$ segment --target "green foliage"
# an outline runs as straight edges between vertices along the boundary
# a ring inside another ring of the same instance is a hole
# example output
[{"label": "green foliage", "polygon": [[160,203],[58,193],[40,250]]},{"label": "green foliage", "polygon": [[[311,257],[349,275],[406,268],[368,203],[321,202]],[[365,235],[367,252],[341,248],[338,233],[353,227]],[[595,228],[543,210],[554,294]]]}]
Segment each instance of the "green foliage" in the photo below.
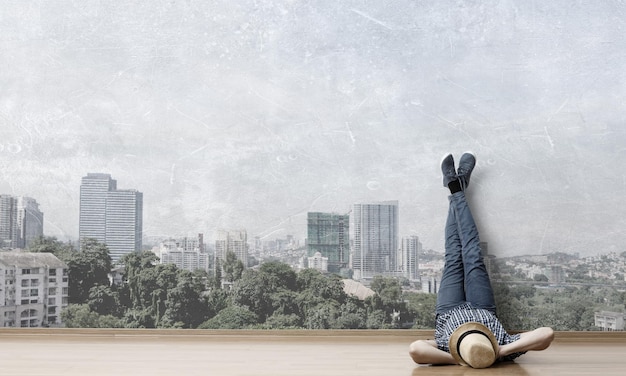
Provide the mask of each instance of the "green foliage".
[{"label": "green foliage", "polygon": [[[381,276],[375,276],[370,286],[373,291],[378,294],[367,298],[365,302],[369,307],[369,312],[377,317],[370,322],[368,319],[368,327],[375,328],[373,327],[390,328],[399,328],[405,326],[412,326],[415,319],[415,313],[409,310],[406,303],[402,298],[402,289],[399,280],[394,278]],[[379,311],[384,312],[384,316],[380,324],[378,324]]]},{"label": "green foliage", "polygon": [[111,286],[97,285],[89,289],[89,296],[86,304],[89,306],[90,310],[100,315],[111,315],[118,316],[121,307],[119,303],[119,294],[112,290]]},{"label": "green foliage", "polygon": [[70,303],[78,304],[82,304],[88,301],[91,288],[98,286],[109,286],[108,274],[111,270],[112,264],[108,249],[104,244],[99,243],[93,239],[83,239],[81,246],[81,251],[64,253],[62,259],[68,266],[69,288],[69,297]]},{"label": "green foliage", "polygon": [[302,324],[302,321],[300,316],[296,314],[286,314],[274,313],[272,316],[268,317],[263,326],[264,329],[292,329],[301,328]]},{"label": "green foliage", "polygon": [[89,305],[85,304],[69,304],[61,313],[61,318],[66,328],[116,328],[123,327],[122,322],[117,318],[111,315],[100,315],[97,313],[90,310]]},{"label": "green foliage", "polygon": [[370,288],[379,295],[384,302],[396,302],[400,299],[402,292],[401,286],[399,282],[396,278],[386,277],[379,275],[373,277]]},{"label": "green foliage", "polygon": [[194,328],[203,322],[208,318],[207,302],[201,297],[202,285],[200,281],[194,280],[191,273],[182,269],[179,273],[176,286],[167,291],[166,308],[163,320],[160,326],[167,327]]},{"label": "green foliage", "polygon": [[260,266],[259,270],[266,278],[266,282],[270,284],[269,288],[274,291],[279,289],[296,290],[296,285],[297,275],[293,269],[288,265],[280,262],[273,261],[265,263]]},{"label": "green foliage", "polygon": [[232,305],[222,310],[214,317],[201,324],[198,328],[201,329],[245,329],[258,323],[258,317],[252,312],[245,307],[243,307],[236,305]]},{"label": "green foliage", "polygon": [[214,317],[217,313],[225,308],[230,304],[229,299],[228,293],[224,290],[217,288],[213,288],[205,295],[205,299],[207,304],[207,317],[209,318]]},{"label": "green foliage", "polygon": [[229,282],[234,282],[240,279],[245,268],[245,267],[242,261],[238,259],[235,253],[229,250],[226,254],[225,259],[223,263],[224,278]]},{"label": "green foliage", "polygon": [[61,259],[65,258],[65,255],[74,251],[73,245],[64,243],[60,241],[55,237],[39,236],[30,242],[28,249],[29,252],[44,253],[44,252],[53,254]]},{"label": "green foliage", "polygon": [[435,328],[436,320],[435,310],[436,310],[436,294],[414,293],[406,293],[404,296],[408,303],[408,307],[415,319],[413,327],[415,329],[430,329]]},{"label": "green foliage", "polygon": [[153,265],[154,256],[149,252],[128,255],[124,258],[132,263],[127,271],[127,284],[132,296],[130,313],[125,316],[127,327],[160,327],[164,328],[173,327],[191,328],[197,326],[208,317],[209,310],[205,300],[201,296],[204,289],[204,285],[201,280],[194,280],[192,273],[179,269],[174,264],[163,264]]}]

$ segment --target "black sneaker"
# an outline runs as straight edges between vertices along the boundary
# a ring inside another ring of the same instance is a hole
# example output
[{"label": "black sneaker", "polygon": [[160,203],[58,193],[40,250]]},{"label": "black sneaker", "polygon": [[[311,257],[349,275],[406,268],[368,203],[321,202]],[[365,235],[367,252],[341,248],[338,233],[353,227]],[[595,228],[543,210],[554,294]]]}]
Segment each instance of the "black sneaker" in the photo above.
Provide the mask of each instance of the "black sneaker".
[{"label": "black sneaker", "polygon": [[452,154],[448,154],[442,158],[441,167],[443,175],[443,183],[444,187],[448,188],[448,184],[452,181],[457,180],[457,174],[455,169],[454,160]]},{"label": "black sneaker", "polygon": [[470,152],[465,152],[462,156],[459,162],[459,166],[457,171],[457,175],[462,189],[463,190],[467,189],[470,179],[471,174],[475,166],[476,160],[474,155]]}]

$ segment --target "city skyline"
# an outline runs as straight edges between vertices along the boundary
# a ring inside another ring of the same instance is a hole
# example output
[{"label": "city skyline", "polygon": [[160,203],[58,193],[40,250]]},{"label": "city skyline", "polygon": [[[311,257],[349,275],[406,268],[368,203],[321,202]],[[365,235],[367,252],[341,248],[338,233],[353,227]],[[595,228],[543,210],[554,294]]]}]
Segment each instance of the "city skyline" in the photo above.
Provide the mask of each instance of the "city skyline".
[{"label": "city skyline", "polygon": [[625,69],[622,63],[626,44],[620,15],[626,6],[618,0],[592,4],[560,0],[548,3],[526,2],[465,1],[430,4],[403,0],[388,3],[320,1],[314,5],[286,0],[269,2],[232,1],[142,4],[109,4],[87,1],[70,1],[61,3],[3,2],[0,48],[0,85],[0,193],[36,198],[44,215],[44,233],[63,240],[78,239],[80,177],[93,170],[107,173],[144,193],[144,235],[150,237],[188,236],[221,228],[246,228],[250,238],[306,237],[307,212],[347,213],[355,202],[398,200],[400,236],[418,236],[425,249],[442,250],[447,194],[441,183],[439,163],[444,153],[472,150],[479,161],[468,192],[481,234],[495,256],[566,252],[584,255],[621,250],[626,228],[626,209],[616,193],[626,185],[624,153],[626,146]]}]

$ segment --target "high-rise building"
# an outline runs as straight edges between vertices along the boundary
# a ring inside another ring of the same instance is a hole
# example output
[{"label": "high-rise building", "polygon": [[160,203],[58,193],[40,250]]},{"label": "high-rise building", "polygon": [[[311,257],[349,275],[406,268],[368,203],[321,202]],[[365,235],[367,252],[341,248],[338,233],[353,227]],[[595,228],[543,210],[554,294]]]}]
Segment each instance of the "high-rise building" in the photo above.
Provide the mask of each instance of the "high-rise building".
[{"label": "high-rise building", "polygon": [[43,214],[39,209],[39,205],[34,198],[27,197],[17,197],[17,211],[19,235],[19,242],[18,247],[23,249],[28,248],[31,242],[35,239],[43,235]]},{"label": "high-rise building", "polygon": [[411,236],[407,237],[403,237],[402,240],[400,259],[398,263],[401,267],[402,275],[412,281],[417,281],[419,278],[419,255],[421,252],[422,246],[418,236]]},{"label": "high-rise building", "polygon": [[8,195],[0,195],[0,248],[6,248],[10,249],[17,248],[26,248],[33,239],[43,235],[43,213],[40,212],[38,203],[33,198]]},{"label": "high-rise building", "polygon": [[92,238],[107,245],[113,261],[119,261],[124,255],[142,249],[143,199],[143,194],[135,190],[118,190],[116,181],[108,174],[90,173],[82,178],[80,194],[79,239]]},{"label": "high-rise building", "polygon": [[354,227],[352,265],[354,273],[353,278],[358,280],[371,278],[376,275],[394,273],[396,269],[396,260],[398,240],[398,201],[385,201],[373,203],[355,204],[353,208],[353,217]]},{"label": "high-rise building", "polygon": [[336,273],[348,267],[349,259],[349,215],[344,215],[332,213],[309,212],[307,215],[307,252],[310,258],[319,252],[324,257],[328,258],[328,271]]},{"label": "high-rise building", "polygon": [[248,267],[248,253],[247,234],[246,230],[219,230],[216,232],[215,245],[215,259],[220,261],[221,266],[226,257],[226,252],[233,252],[237,257],[243,263],[244,267]]},{"label": "high-rise building", "polygon": [[1,194],[0,197],[0,248],[10,249],[17,248],[19,243],[19,231],[17,217],[18,219],[17,210],[17,200],[15,196]]}]

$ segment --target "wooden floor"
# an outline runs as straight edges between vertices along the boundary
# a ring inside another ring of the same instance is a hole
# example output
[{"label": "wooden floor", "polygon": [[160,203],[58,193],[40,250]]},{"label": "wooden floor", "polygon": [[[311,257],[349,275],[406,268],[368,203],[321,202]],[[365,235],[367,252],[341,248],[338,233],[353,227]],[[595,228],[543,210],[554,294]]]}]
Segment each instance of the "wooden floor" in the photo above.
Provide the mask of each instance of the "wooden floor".
[{"label": "wooden floor", "polygon": [[460,366],[418,366],[412,362],[407,352],[409,343],[416,339],[432,338],[432,331],[258,331],[138,330],[0,329],[0,374],[22,376],[85,375],[89,376],[106,375],[299,375],[377,376],[456,375],[626,375],[626,333],[557,333],[555,341],[547,351],[528,353],[513,363],[504,363],[485,370],[476,370]]}]

